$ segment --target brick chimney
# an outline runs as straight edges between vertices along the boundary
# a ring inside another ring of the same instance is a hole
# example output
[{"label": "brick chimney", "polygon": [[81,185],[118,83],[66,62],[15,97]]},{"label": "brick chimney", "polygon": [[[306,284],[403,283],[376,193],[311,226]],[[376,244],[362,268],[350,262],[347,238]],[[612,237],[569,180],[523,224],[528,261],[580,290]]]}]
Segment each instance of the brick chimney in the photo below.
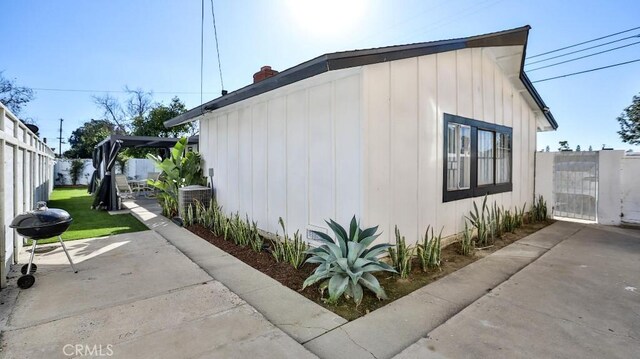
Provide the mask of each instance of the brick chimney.
[{"label": "brick chimney", "polygon": [[271,66],[262,66],[260,70],[253,75],[253,83],[256,83],[261,81],[267,78],[274,76],[279,73],[278,72],[278,71],[272,69]]}]

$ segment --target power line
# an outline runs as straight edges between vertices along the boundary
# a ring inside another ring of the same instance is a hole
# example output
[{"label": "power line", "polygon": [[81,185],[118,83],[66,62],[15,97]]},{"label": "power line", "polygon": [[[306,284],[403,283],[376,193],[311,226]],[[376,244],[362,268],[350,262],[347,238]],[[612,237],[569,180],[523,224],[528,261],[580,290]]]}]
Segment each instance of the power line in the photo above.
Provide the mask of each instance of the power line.
[{"label": "power line", "polygon": [[[63,92],[70,92],[93,93],[129,93],[128,91],[122,90],[105,90],[83,89],[76,89],[54,88],[48,88],[32,87],[28,87],[33,90],[38,91]],[[155,94],[173,94],[177,95],[181,94],[188,95],[192,95],[201,94],[201,92],[177,91],[151,91]],[[213,92],[202,92],[205,94],[216,94]]]},{"label": "power line", "polygon": [[540,80],[532,81],[532,83],[536,83],[541,82],[557,79],[586,73],[600,70],[619,66],[632,63],[639,62],[640,62],[640,59],[636,59],[634,60],[628,61],[601,67],[582,71],[549,78],[542,79]]},{"label": "power line", "polygon": [[624,45],[610,49],[590,54],[575,58],[555,63],[539,67],[533,69],[527,70],[527,72],[531,72],[542,69],[555,66],[574,61],[586,58],[605,53],[623,48],[625,48],[633,45],[640,44],[640,41]]},{"label": "power line", "polygon": [[594,39],[578,43],[573,45],[567,46],[535,55],[528,57],[527,59],[535,58],[541,56],[552,53],[579,46],[582,45],[600,40],[621,34],[640,29],[640,25],[639,27],[637,27],[626,30],[608,35]]},{"label": "power line", "polygon": [[220,57],[220,53],[218,40],[216,23],[215,16],[213,0],[210,0],[211,4],[212,21],[213,21],[214,34],[216,47],[217,59],[218,63],[221,86],[222,95],[224,95],[226,91],[225,91],[224,87],[222,71]]},{"label": "power line", "polygon": [[607,42],[602,44],[596,45],[582,49],[555,56],[525,64],[525,66],[529,66],[538,63],[543,62],[562,57],[577,53],[604,46],[615,43],[634,38],[636,38],[640,37],[640,34],[636,34],[638,35],[635,35]]}]

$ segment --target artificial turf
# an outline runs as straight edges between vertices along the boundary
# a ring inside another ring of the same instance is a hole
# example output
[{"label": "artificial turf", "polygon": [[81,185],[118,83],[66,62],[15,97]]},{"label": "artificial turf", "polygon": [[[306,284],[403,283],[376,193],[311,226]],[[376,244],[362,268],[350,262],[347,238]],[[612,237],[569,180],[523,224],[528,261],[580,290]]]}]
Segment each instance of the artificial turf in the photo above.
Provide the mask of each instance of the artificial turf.
[{"label": "artificial turf", "polygon": [[[67,231],[62,234],[62,239],[66,241],[106,236],[110,235],[147,230],[147,227],[130,214],[126,214],[110,215],[107,211],[90,209],[94,198],[87,191],[87,187],[82,188],[55,188],[46,206],[53,208],[60,208],[68,211],[73,219],[72,224]],[[57,237],[38,241],[38,244],[50,243],[58,241]]]}]

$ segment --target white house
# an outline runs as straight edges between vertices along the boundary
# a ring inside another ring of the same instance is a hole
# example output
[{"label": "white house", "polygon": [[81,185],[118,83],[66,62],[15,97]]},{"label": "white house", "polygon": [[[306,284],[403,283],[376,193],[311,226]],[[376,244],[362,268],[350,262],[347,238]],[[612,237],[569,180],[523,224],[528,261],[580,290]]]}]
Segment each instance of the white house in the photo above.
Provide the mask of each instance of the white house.
[{"label": "white house", "polygon": [[265,67],[253,77],[257,82],[206,103],[166,122],[167,127],[194,120],[200,120],[200,149],[207,167],[215,170],[213,182],[219,202],[227,212],[247,213],[264,231],[275,232],[278,228],[278,217],[284,218],[289,230],[327,229],[324,220],[331,218],[345,224],[355,214],[365,226],[379,225],[385,238],[392,241],[394,224],[412,241],[417,240],[429,225],[444,229],[444,237],[459,232],[474,200],[488,193],[490,199],[508,208],[532,202],[534,190],[534,162],[537,131],[555,130],[557,123],[523,71],[529,26],[465,38],[326,54],[279,73]]}]

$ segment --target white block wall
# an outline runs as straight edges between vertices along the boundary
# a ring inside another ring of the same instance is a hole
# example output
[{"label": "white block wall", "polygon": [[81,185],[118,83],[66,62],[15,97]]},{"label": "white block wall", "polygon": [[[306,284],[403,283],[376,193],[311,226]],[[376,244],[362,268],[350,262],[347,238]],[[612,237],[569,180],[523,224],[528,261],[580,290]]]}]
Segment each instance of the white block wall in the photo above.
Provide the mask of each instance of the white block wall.
[{"label": "white block wall", "polygon": [[[599,168],[597,204],[597,222],[606,225],[618,225],[623,223],[632,224],[640,224],[640,181],[640,155],[626,155],[624,151],[618,150],[608,151],[598,151],[598,162]],[[536,189],[536,196],[543,195],[547,200],[549,207],[553,206],[553,174],[554,157],[557,152],[537,152],[536,157],[536,173],[535,177]]]},{"label": "white block wall", "polygon": [[54,154],[50,148],[30,131],[0,102],[0,163],[2,163],[2,171],[0,175],[0,219],[2,226],[0,230],[0,287],[4,287],[6,283],[6,276],[12,263],[16,263],[19,252],[23,245],[23,240],[9,226],[14,217],[18,214],[33,208],[37,201],[47,200],[53,187],[53,176]]}]

